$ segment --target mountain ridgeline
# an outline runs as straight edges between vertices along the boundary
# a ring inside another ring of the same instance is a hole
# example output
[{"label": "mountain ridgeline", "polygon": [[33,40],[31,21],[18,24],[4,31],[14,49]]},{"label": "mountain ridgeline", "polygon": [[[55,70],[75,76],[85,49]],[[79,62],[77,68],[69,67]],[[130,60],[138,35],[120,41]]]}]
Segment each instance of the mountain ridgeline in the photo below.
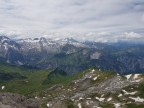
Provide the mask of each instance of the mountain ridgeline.
[{"label": "mountain ridgeline", "polygon": [[102,70],[111,71],[115,71],[121,74],[135,73],[139,73],[144,72],[144,44],[138,44],[122,42],[114,43],[100,43],[87,41],[85,42],[81,42],[76,40],[72,38],[59,39],[43,38],[45,37],[30,39],[32,38],[15,40],[9,38],[5,36],[0,36],[0,61],[10,64],[21,65],[24,67],[34,68],[39,69],[54,69],[59,68],[63,70],[66,74],[71,75],[79,72],[91,67],[96,67]]}]

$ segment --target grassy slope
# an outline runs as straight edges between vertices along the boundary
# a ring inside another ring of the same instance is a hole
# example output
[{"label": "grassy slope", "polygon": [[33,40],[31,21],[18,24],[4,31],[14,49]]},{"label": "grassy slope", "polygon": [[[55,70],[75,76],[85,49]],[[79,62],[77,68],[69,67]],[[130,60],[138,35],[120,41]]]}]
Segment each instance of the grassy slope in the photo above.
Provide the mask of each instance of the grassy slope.
[{"label": "grassy slope", "polygon": [[13,74],[17,73],[21,75],[26,77],[26,79],[13,79],[9,81],[1,81],[0,83],[0,87],[3,86],[5,86],[5,89],[4,90],[0,90],[0,92],[10,92],[24,94],[26,95],[42,89],[46,88],[47,85],[43,86],[42,87],[42,83],[46,78],[50,71],[48,70],[41,70],[27,69],[19,67],[12,66],[8,65],[3,65],[1,62],[0,64],[0,71],[2,71],[6,73],[11,73],[9,74],[15,73]]},{"label": "grassy slope", "polygon": [[1,81],[0,84],[0,88],[5,85],[5,89],[3,90],[0,89],[0,93],[1,92],[8,92],[17,93],[21,94],[28,95],[32,93],[47,89],[52,86],[56,84],[62,84],[66,86],[73,80],[80,78],[85,73],[83,72],[76,74],[78,75],[70,76],[58,76],[54,77],[51,81],[49,81],[44,84],[42,83],[47,79],[49,72],[50,74],[50,70],[39,70],[29,69],[13,66],[5,64],[0,63],[0,71],[10,74],[14,74],[18,73],[18,74],[26,77],[26,79],[15,79],[8,81]]},{"label": "grassy slope", "polygon": [[[52,78],[52,80],[47,80],[50,72],[50,70],[39,70],[29,69],[18,67],[8,65],[0,63],[0,71],[2,71],[6,73],[17,73],[21,75],[26,77],[26,79],[12,79],[14,80],[0,82],[0,87],[1,88],[1,86],[5,86],[5,89],[3,90],[1,90],[0,88],[0,92],[7,92],[18,93],[22,94],[27,95],[37,92],[45,90],[52,86],[56,84],[61,84],[67,87],[71,81],[79,79],[83,77],[83,75],[84,75],[92,70],[93,69],[88,69],[73,76],[67,76],[57,75],[57,76]],[[98,83],[102,81],[107,77],[109,77],[115,75],[115,73],[111,72],[105,72],[105,74],[102,72],[97,71],[97,73],[100,77],[97,80],[97,82],[92,82],[94,83]]]},{"label": "grassy slope", "polygon": [[[47,89],[52,86],[56,84],[61,84],[65,86],[68,86],[71,81],[81,78],[85,73],[89,72],[89,70],[84,71],[77,74],[73,76],[63,76],[59,75],[53,78],[49,81],[46,81],[48,77],[48,75],[50,72],[50,70],[40,70],[28,69],[20,67],[13,66],[1,63],[0,64],[0,71],[10,74],[16,74],[16,73],[22,76],[26,77],[26,79],[13,79],[9,81],[1,81],[0,84],[0,88],[5,85],[5,89],[3,90],[0,89],[0,93],[1,92],[7,92],[18,93],[26,95],[32,94],[32,93]],[[46,82],[44,83],[45,80]]]}]

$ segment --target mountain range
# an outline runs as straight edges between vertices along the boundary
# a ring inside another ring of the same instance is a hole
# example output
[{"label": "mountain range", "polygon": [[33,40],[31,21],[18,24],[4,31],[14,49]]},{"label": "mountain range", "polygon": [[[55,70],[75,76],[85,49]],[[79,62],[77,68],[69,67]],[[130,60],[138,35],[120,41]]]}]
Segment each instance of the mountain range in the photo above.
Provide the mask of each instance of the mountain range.
[{"label": "mountain range", "polygon": [[42,38],[38,38],[30,39],[32,38],[22,39],[11,39],[5,36],[0,36],[0,61],[10,64],[32,68],[43,69],[51,69],[60,68],[70,75],[77,73],[91,67],[96,67],[102,70],[110,71],[114,71],[121,74],[135,73],[139,73],[144,72],[144,44],[122,42],[112,43],[99,43],[92,41],[79,41],[72,38],[56,39],[41,37]]}]

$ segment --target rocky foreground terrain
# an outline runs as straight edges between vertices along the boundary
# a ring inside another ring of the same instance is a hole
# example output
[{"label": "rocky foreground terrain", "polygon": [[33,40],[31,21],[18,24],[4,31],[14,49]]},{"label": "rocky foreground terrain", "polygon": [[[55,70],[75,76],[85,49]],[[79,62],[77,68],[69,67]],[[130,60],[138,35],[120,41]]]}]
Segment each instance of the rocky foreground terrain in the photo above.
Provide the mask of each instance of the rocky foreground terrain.
[{"label": "rocky foreground terrain", "polygon": [[76,80],[72,81],[69,85],[65,85],[57,84],[46,90],[40,91],[36,93],[31,96],[31,99],[27,99],[26,97],[18,95],[18,94],[5,93],[1,93],[0,96],[0,108],[144,108],[144,75],[142,74],[136,74],[122,75],[124,76],[111,72],[102,72],[99,68],[99,70],[94,69],[90,69],[88,70],[83,72],[81,76]]},{"label": "rocky foreground terrain", "polygon": [[139,74],[129,75],[122,76],[111,73],[104,73],[99,70],[100,71],[96,70],[92,69],[94,70],[89,70],[89,72],[84,74],[84,76],[80,79],[74,81],[67,87],[66,88],[62,86],[58,85],[53,87],[47,91],[43,97],[44,99],[45,97],[46,106],[49,108],[125,108],[129,107],[134,104],[136,106],[140,106],[144,107],[144,103],[143,105],[144,99],[144,93],[143,95],[144,85],[143,87],[144,76]]},{"label": "rocky foreground terrain", "polygon": [[37,101],[33,99],[26,99],[26,97],[16,94],[8,93],[1,93],[0,96],[0,108],[39,108],[39,106],[38,101]]}]

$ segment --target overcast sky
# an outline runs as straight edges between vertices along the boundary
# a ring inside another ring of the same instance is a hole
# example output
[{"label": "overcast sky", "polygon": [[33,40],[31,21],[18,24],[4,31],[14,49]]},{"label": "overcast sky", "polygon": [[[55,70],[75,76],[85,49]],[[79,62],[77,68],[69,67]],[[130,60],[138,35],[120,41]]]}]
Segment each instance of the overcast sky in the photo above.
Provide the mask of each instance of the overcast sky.
[{"label": "overcast sky", "polygon": [[[123,36],[127,34],[127,38],[130,37],[138,37],[138,38],[142,37],[137,35],[142,35],[144,31],[144,0],[0,0],[0,34],[4,33],[9,35],[14,34],[23,36],[27,37],[29,36],[33,36],[33,37],[51,33],[54,33],[53,35],[55,35],[55,33],[60,33],[62,34],[67,33],[89,33],[84,36],[88,36],[95,37],[96,35],[101,36],[111,34],[119,35]],[[128,36],[131,34],[133,36]]]}]

